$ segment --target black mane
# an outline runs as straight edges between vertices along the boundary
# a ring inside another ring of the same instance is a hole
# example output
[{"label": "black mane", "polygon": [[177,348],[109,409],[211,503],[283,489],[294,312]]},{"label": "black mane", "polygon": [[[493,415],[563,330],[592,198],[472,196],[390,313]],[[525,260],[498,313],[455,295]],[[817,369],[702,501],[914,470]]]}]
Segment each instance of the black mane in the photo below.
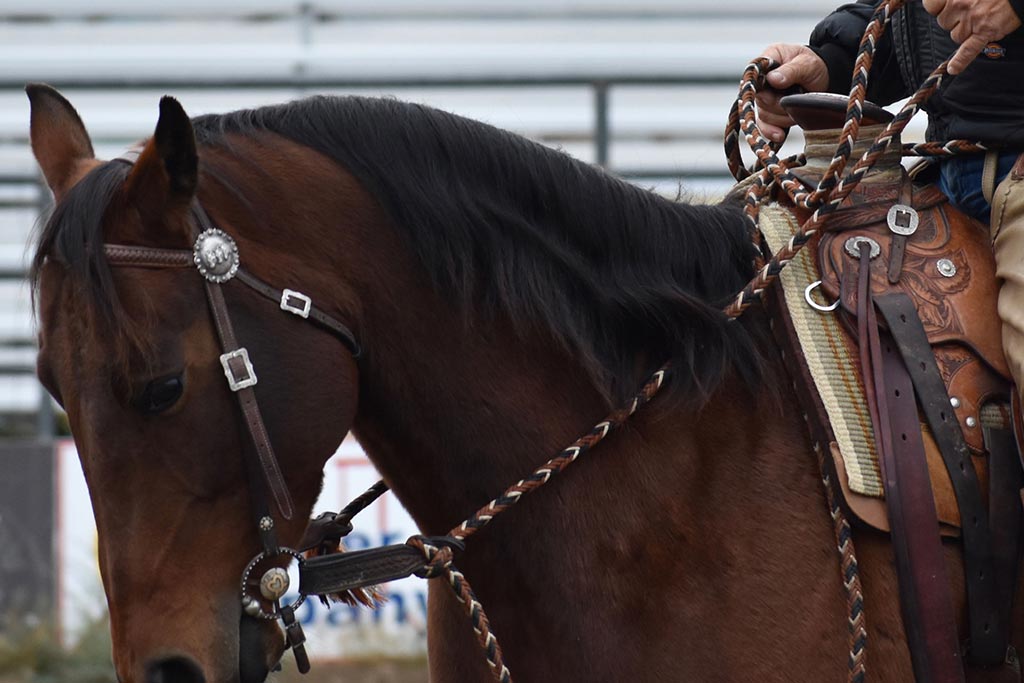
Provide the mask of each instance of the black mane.
[{"label": "black mane", "polygon": [[[732,323],[719,312],[722,304],[751,278],[754,252],[747,221],[738,206],[697,206],[671,201],[622,181],[566,155],[491,126],[426,107],[389,99],[316,97],[286,104],[196,118],[193,123],[200,146],[228,146],[227,133],[254,136],[268,130],[320,151],[352,172],[386,209],[439,288],[479,314],[502,310],[522,329],[544,328],[580,358],[611,395],[634,391],[639,356],[655,364],[671,358],[677,370],[672,386],[688,395],[706,396],[731,367],[750,379],[756,375],[757,361],[746,326]],[[68,248],[67,240],[55,239],[65,221],[57,212],[44,231],[40,246]]]}]

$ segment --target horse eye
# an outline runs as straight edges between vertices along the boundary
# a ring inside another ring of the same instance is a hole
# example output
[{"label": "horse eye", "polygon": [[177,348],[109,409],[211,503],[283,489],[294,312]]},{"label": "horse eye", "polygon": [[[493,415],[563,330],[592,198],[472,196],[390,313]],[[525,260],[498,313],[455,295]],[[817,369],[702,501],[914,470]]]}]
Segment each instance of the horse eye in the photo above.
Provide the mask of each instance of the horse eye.
[{"label": "horse eye", "polygon": [[136,408],[147,414],[158,414],[172,407],[179,399],[183,391],[183,380],[181,374],[162,377],[150,381],[137,399],[133,402]]}]

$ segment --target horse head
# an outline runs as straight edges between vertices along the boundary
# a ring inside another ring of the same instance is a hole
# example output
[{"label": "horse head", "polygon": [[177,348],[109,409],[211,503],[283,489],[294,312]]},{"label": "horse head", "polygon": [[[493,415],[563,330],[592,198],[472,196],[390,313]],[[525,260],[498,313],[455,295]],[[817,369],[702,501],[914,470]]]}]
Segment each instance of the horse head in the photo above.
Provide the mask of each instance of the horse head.
[{"label": "horse head", "polygon": [[[39,312],[38,376],[67,412],[91,495],[97,525],[99,562],[110,613],[115,667],[121,681],[262,681],[283,651],[284,639],[272,621],[245,616],[238,585],[245,565],[266,545],[264,517],[270,516],[276,540],[286,547],[297,545],[320,487],[322,467],[346,433],[356,409],[357,372],[351,354],[340,353],[336,336],[316,329],[236,283],[222,287],[233,330],[254,366],[266,434],[275,449],[284,490],[266,494],[261,470],[245,463],[254,447],[219,358],[225,353],[206,302],[206,283],[193,267],[162,267],[152,262],[114,262],[104,244],[143,247],[188,256],[195,240],[197,195],[223,228],[252,218],[200,170],[193,127],[180,104],[164,97],[155,131],[134,160],[95,160],[89,134],[72,106],[51,87],[30,85],[32,147],[57,205],[43,230],[33,272]],[[247,264],[256,268],[274,246],[238,242]],[[310,421],[322,405],[331,405],[331,421]],[[271,602],[257,594],[264,612],[274,611]],[[324,284],[312,274],[306,284],[314,290]],[[282,564],[286,558],[266,558],[264,564]]]}]

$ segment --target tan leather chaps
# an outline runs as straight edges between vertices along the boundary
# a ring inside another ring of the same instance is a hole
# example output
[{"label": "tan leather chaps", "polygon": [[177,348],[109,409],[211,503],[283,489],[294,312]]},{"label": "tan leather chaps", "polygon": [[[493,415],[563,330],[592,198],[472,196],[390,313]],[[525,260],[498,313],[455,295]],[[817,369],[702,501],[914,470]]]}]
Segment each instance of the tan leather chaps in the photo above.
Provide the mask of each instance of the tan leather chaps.
[{"label": "tan leather chaps", "polygon": [[1001,282],[998,298],[998,310],[1002,323],[1002,340],[1007,361],[1019,391],[1024,390],[1024,155],[1022,155],[1007,176],[995,189],[992,199],[991,229],[997,276]]}]

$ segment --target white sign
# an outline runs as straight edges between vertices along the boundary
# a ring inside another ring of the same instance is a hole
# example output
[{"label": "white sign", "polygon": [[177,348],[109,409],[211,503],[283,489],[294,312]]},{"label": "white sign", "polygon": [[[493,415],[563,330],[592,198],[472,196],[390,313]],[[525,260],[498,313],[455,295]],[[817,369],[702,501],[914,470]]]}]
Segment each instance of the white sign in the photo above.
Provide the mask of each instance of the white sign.
[{"label": "white sign", "polygon": [[[307,634],[307,650],[313,659],[324,659],[380,656],[423,656],[426,651],[426,581],[416,578],[410,578],[381,587],[388,600],[376,610],[334,604],[328,609],[312,596],[296,612]],[[64,439],[57,444],[56,534],[58,587],[57,603],[58,619],[64,644],[75,643],[84,630],[101,618],[106,606],[96,560],[96,532],[90,500],[73,441]],[[315,509],[337,511],[380,478],[355,440],[349,437],[326,464],[323,491]],[[354,521],[355,529],[344,541],[350,550],[403,542],[418,531],[410,518],[390,492],[365,509]],[[297,576],[293,573],[293,585],[297,585]],[[287,603],[297,596],[286,596]]]}]

